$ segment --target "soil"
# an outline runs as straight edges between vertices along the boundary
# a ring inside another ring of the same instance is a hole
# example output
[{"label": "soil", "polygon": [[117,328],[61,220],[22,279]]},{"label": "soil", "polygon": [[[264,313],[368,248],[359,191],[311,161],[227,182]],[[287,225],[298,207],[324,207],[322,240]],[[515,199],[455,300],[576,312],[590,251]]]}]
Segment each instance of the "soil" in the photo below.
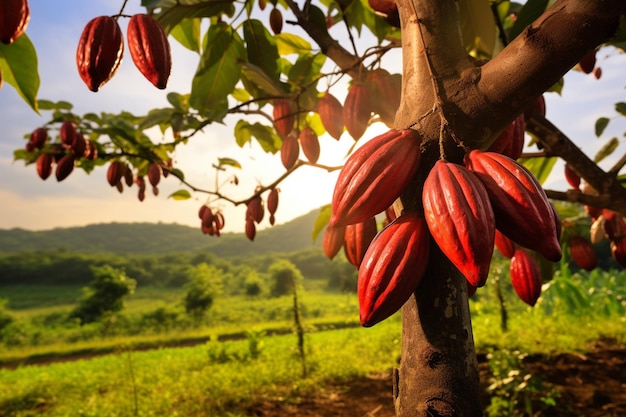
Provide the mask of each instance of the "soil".
[{"label": "soil", "polygon": [[[523,369],[535,377],[540,377],[544,388],[555,388],[559,394],[555,397],[556,406],[548,408],[536,415],[555,417],[617,417],[626,416],[626,348],[609,340],[597,342],[587,354],[560,354],[552,356],[529,356],[523,360]],[[248,409],[247,415],[257,417],[291,416],[308,417],[395,417],[392,399],[391,373],[387,373],[339,383],[330,384],[314,396],[307,396],[291,402],[271,400],[256,404]],[[489,383],[490,371],[485,357],[480,357],[479,364],[482,385],[485,389]],[[482,404],[488,404],[490,399],[485,390]]]}]

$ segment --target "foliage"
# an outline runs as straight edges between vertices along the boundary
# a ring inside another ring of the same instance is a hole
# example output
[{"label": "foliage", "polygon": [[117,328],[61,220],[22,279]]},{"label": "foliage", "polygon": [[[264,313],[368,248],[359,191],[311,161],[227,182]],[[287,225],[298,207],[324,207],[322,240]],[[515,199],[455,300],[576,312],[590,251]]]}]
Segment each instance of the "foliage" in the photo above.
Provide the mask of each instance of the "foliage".
[{"label": "foliage", "polygon": [[8,300],[4,299],[0,299],[0,332],[14,321],[14,317],[9,313],[6,307]]},{"label": "foliage", "polygon": [[70,314],[70,317],[79,319],[81,324],[90,323],[98,320],[107,314],[118,312],[123,309],[123,300],[127,295],[132,294],[135,288],[136,282],[127,276],[124,271],[108,266],[90,267],[94,278],[89,287],[84,288],[84,293],[77,306]]},{"label": "foliage", "polygon": [[295,265],[288,261],[284,260],[280,260],[275,262],[269,267],[268,272],[270,279],[270,293],[273,297],[277,297],[293,293],[294,286],[299,285],[303,279],[302,275]]},{"label": "foliage", "polygon": [[206,314],[213,304],[214,300],[222,291],[222,279],[223,271],[217,269],[215,266],[202,263],[196,266],[189,267],[189,280],[186,286],[186,293],[184,299],[184,304],[186,312],[192,316],[196,321],[200,321]]}]

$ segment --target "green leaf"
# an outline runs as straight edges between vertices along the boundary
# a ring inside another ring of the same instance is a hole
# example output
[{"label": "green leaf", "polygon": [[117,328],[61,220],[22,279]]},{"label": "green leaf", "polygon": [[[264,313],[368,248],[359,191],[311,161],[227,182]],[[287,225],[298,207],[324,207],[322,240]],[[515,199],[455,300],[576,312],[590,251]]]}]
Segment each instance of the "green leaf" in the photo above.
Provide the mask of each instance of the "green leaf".
[{"label": "green leaf", "polygon": [[299,55],[303,53],[310,52],[312,48],[310,43],[304,39],[297,35],[283,32],[275,36],[278,53],[282,56],[284,55],[297,54]]},{"label": "green leaf", "polygon": [[65,110],[70,111],[72,110],[73,106],[74,105],[69,102],[61,100],[56,103],[57,109]]},{"label": "green leaf", "polygon": [[40,80],[38,70],[38,61],[35,48],[26,34],[24,34],[8,46],[0,42],[0,72],[7,83],[15,88],[17,92],[22,98],[35,112],[39,113],[37,95],[40,84]]},{"label": "green leaf", "polygon": [[210,26],[205,38],[205,47],[200,64],[193,79],[190,103],[194,108],[202,112],[214,112],[227,104],[227,96],[231,94],[241,75],[241,62],[245,57],[245,49],[241,37],[228,25],[224,23],[217,23]]},{"label": "green leaf", "polygon": [[39,110],[55,110],[57,105],[53,102],[49,100],[43,99],[39,99],[37,102],[37,107],[38,105]]},{"label": "green leaf", "polygon": [[243,27],[244,38],[246,45],[246,49],[249,63],[256,65],[259,68],[271,79],[278,81],[279,75],[277,64],[279,57],[278,50],[274,38],[260,21],[255,19],[249,19],[244,22]]},{"label": "green leaf", "polygon": [[237,161],[231,158],[218,158],[218,165],[221,169],[222,166],[230,166],[238,169],[242,169],[242,168],[241,164]]},{"label": "green leaf", "polygon": [[181,45],[190,50],[196,52],[200,52],[200,27],[201,19],[194,18],[196,19],[184,19],[170,31],[170,35],[176,39]]},{"label": "green leaf", "polygon": [[253,90],[258,89],[263,96],[283,96],[286,94],[281,85],[268,77],[262,69],[248,62],[242,62],[240,66],[242,73],[242,79],[252,84],[252,91],[246,86],[247,90],[255,97],[259,97],[259,92]]},{"label": "green leaf", "polygon": [[595,124],[595,136],[600,137],[608,125],[610,121],[611,120],[605,117],[600,117],[602,118],[598,118]]},{"label": "green leaf", "polygon": [[603,145],[601,149],[599,150],[594,158],[594,162],[599,163],[599,162],[613,153],[619,145],[619,139],[615,138],[610,139],[607,143]]},{"label": "green leaf", "polygon": [[623,116],[626,116],[626,103],[624,102],[619,102],[615,104],[615,110],[620,114]]},{"label": "green leaf", "polygon": [[548,5],[548,0],[528,0],[524,5],[519,13],[515,22],[509,33],[508,40],[511,41],[521,33],[526,27],[537,19],[546,9]]},{"label": "green leaf", "polygon": [[234,14],[235,8],[233,2],[211,1],[194,4],[177,4],[171,1],[167,3],[174,3],[169,7],[165,6],[161,6],[162,12],[154,16],[157,21],[163,26],[164,30],[168,33],[184,19],[208,17],[218,16],[224,14],[230,17]]},{"label": "green leaf", "polygon": [[232,97],[239,102],[246,102],[250,100],[251,98],[251,94],[250,96],[249,92],[242,88],[235,88],[232,93]]},{"label": "green leaf", "polygon": [[170,104],[176,109],[183,113],[187,113],[189,110],[189,94],[183,95],[175,92],[167,93],[167,99]]},{"label": "green leaf", "polygon": [[297,85],[303,85],[308,83],[318,77],[321,72],[321,69],[326,59],[326,55],[320,53],[315,55],[307,53],[300,56],[298,59],[290,69],[288,76],[289,81]]},{"label": "green leaf", "polygon": [[252,137],[256,138],[257,142],[261,145],[262,149],[267,153],[275,153],[280,149],[281,141],[280,137],[275,132],[274,128],[257,123],[251,124],[244,120],[238,120],[234,133],[235,135],[236,143],[241,147],[250,142]]},{"label": "green leaf", "polygon": [[555,157],[548,158],[544,157],[538,158],[523,158],[518,161],[528,169],[530,170],[532,174],[536,177],[540,184],[543,184],[549,175],[553,167],[557,160],[557,158]]},{"label": "green leaf", "polygon": [[563,87],[564,87],[564,79],[562,76],[560,79],[547,90],[547,92],[554,92],[560,95],[561,95]]},{"label": "green leaf", "polygon": [[162,123],[166,123],[170,121],[173,115],[176,110],[171,108],[163,108],[161,109],[152,109],[139,124],[139,129],[144,130],[156,125],[160,125]]},{"label": "green leaf", "polygon": [[460,3],[461,19],[460,25],[466,50],[474,52],[473,56],[482,57],[491,57],[495,49],[496,39],[495,22],[489,2],[482,0],[468,0]]},{"label": "green leaf", "polygon": [[312,234],[312,241],[315,242],[320,234],[326,227],[329,223],[332,212],[330,204],[322,207],[319,214],[314,223],[314,226]]},{"label": "green leaf", "polygon": [[180,189],[169,195],[168,198],[171,198],[175,200],[186,200],[191,198],[191,194],[187,190],[183,189]]}]

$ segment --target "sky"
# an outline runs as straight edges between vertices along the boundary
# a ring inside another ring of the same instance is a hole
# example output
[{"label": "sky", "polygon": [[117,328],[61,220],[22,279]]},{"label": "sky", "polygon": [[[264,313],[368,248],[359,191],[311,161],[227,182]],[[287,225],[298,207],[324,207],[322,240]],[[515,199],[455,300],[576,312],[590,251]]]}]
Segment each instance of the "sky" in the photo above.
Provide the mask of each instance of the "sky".
[{"label": "sky", "polygon": [[[58,227],[72,227],[96,223],[150,222],[173,223],[199,227],[198,210],[207,197],[199,194],[186,201],[176,201],[166,197],[181,186],[172,176],[162,181],[158,198],[148,192],[143,203],[137,200],[135,187],[120,194],[106,182],[106,168],[96,169],[90,176],[77,169],[61,183],[52,176],[45,181],[39,179],[34,166],[25,167],[22,161],[13,162],[13,150],[25,146],[24,136],[47,121],[46,114],[39,116],[26,105],[11,86],[5,84],[0,91],[0,220],[0,229],[21,228],[31,230],[46,230]],[[74,113],[128,111],[141,116],[154,107],[167,107],[166,95],[170,92],[188,93],[198,60],[197,55],[181,47],[171,38],[173,62],[172,73],[166,90],[157,90],[136,69],[127,50],[118,72],[97,94],[89,91],[78,75],[75,62],[75,51],[82,29],[89,20],[100,15],[112,15],[118,12],[123,1],[99,0],[87,1],[65,0],[62,6],[48,0],[30,0],[31,19],[26,32],[37,49],[41,82],[38,97],[54,101],[65,100],[74,103]],[[626,125],[622,118],[612,121],[602,138],[597,139],[593,133],[595,120],[600,116],[615,117],[614,102],[625,101],[626,71],[626,56],[600,53],[598,57],[603,73],[601,80],[579,72],[567,74],[562,96],[546,94],[548,117],[588,153],[593,155],[609,137],[616,136],[623,142]],[[200,188],[212,188],[216,180],[211,165],[220,157],[235,158],[245,169],[235,172],[241,183],[222,189],[231,197],[238,199],[250,196],[258,184],[268,184],[284,172],[279,155],[264,154],[257,144],[240,149],[235,143],[233,133],[234,119],[228,125],[212,125],[175,153],[175,161],[185,172],[187,179]],[[277,224],[283,223],[330,202],[337,174],[303,166],[281,184],[280,202],[276,216]],[[319,162],[328,165],[340,165],[353,142],[347,133],[338,142],[326,135],[320,138],[322,150]],[[217,203],[223,209],[226,219],[226,231],[243,231],[245,207]],[[546,184],[546,188],[565,189],[558,165]],[[141,13],[140,0],[132,0],[126,7],[125,14]],[[377,122],[366,133],[364,139],[383,133],[385,126]],[[150,132],[154,141],[161,140],[161,132]],[[400,72],[399,59],[395,59],[397,69],[389,68],[393,72]],[[120,21],[124,33],[127,18]],[[265,219],[260,228],[269,226]]]}]

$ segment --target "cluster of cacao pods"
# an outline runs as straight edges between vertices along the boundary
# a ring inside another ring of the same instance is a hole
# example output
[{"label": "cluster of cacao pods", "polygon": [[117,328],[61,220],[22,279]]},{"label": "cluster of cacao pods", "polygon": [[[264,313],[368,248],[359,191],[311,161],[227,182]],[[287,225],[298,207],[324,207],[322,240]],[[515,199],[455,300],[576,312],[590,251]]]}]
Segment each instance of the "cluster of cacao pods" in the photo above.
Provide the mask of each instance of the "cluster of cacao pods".
[{"label": "cluster of cacao pods", "polygon": [[202,205],[199,210],[198,216],[201,221],[201,229],[202,233],[207,234],[211,236],[215,236],[219,237],[221,235],[221,231],[225,225],[225,219],[221,211],[217,209],[215,211],[206,205]]},{"label": "cluster of cacao pods", "polygon": [[97,147],[96,143],[84,137],[76,128],[76,124],[72,121],[67,120],[63,122],[59,130],[59,142],[51,143],[47,128],[40,127],[36,129],[32,132],[26,145],[27,152],[37,152],[36,165],[37,172],[40,178],[45,180],[51,175],[54,165],[56,165],[55,174],[57,181],[62,181],[72,173],[76,163],[79,159],[95,160],[98,155]]},{"label": "cluster of cacao pods", "polygon": [[[89,21],[83,30],[79,42],[76,54],[76,59],[79,75],[90,90],[96,92],[115,75],[121,63],[124,52],[124,43],[122,31],[117,20],[120,16],[99,16]],[[129,20],[127,31],[127,41],[132,60],[137,68],[155,87],[162,89],[166,87],[171,71],[171,55],[169,42],[163,29],[155,19],[146,14],[135,14]]]},{"label": "cluster of cacao pods", "polygon": [[[245,217],[245,231],[246,235],[250,241],[253,241],[256,236],[256,224],[259,224],[263,219],[265,215],[265,205],[263,200],[260,195],[256,195],[247,202]],[[267,198],[267,210],[269,214],[269,222],[271,225],[275,225],[275,213],[277,209],[279,200],[279,189],[275,187],[270,189]],[[255,194],[259,193],[260,189],[256,189]]]},{"label": "cluster of cacao pods", "polygon": [[30,8],[27,0],[3,0],[0,4],[0,41],[4,44],[11,44],[21,36],[25,31],[28,25],[30,18]]},{"label": "cluster of cacao pods", "polygon": [[[590,239],[592,244],[600,243],[603,239],[607,239],[610,243],[611,254],[614,260],[621,266],[626,268],[626,221],[620,213],[607,209],[598,209],[593,207],[585,206],[592,219],[592,224],[590,230]],[[574,253],[571,257],[574,258]]]},{"label": "cluster of cacao pods", "polygon": [[[146,189],[146,182],[143,175],[134,176],[132,170],[128,164],[118,160],[114,160],[110,164],[107,170],[107,181],[111,187],[115,187],[121,194],[124,189],[124,184],[129,187],[136,183],[138,189],[137,196],[139,201],[144,201]],[[169,173],[169,168],[153,162],[148,165],[147,174],[149,183],[152,187],[152,192],[156,197],[159,193],[158,185],[162,177],[167,177]],[[168,162],[168,166],[172,162]]]}]

